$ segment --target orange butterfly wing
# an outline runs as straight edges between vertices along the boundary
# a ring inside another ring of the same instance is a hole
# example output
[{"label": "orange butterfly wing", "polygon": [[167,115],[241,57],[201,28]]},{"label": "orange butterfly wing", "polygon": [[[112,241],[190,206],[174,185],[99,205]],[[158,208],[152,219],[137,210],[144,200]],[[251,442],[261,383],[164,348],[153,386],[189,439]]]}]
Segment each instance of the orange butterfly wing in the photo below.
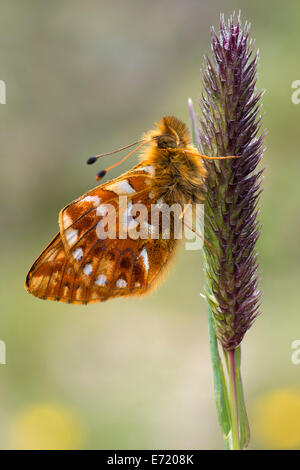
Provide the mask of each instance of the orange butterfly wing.
[{"label": "orange butterfly wing", "polygon": [[26,276],[25,286],[26,290],[35,296],[42,299],[53,300],[78,304],[85,304],[99,301],[97,289],[92,288],[88,288],[79,276],[78,276],[71,263],[66,256],[63,244],[59,232],[37,259]]},{"label": "orange butterfly wing", "polygon": [[[172,239],[152,239],[149,231],[149,237],[145,239],[118,238],[118,232],[115,239],[100,239],[97,232],[97,227],[105,215],[104,206],[108,204],[115,208],[117,218],[116,223],[117,231],[119,226],[118,200],[120,195],[128,197],[127,215],[132,203],[143,203],[149,209],[151,204],[155,203],[151,194],[151,168],[140,164],[132,170],[118,178],[93,189],[64,208],[60,213],[60,232],[41,255],[31,269],[27,277],[26,288],[37,297],[65,301],[72,303],[86,303],[106,300],[114,297],[136,295],[142,295],[150,291],[168,263],[176,242]],[[74,282],[69,290],[70,280],[73,276]],[[144,223],[151,227],[147,218]]]}]

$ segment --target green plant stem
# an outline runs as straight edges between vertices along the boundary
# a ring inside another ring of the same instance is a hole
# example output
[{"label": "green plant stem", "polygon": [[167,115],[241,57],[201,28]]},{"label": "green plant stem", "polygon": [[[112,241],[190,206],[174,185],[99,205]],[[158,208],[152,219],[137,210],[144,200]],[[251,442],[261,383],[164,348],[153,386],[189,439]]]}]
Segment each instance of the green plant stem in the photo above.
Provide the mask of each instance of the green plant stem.
[{"label": "green plant stem", "polygon": [[246,409],[242,381],[240,368],[241,358],[241,345],[235,351],[235,373],[237,393],[238,407],[239,429],[240,446],[242,450],[247,447],[249,443],[250,437],[250,431],[248,419]]},{"label": "green plant stem", "polygon": [[238,403],[237,391],[236,378],[235,351],[235,350],[225,351],[225,355],[227,355],[228,360],[227,360],[229,383],[229,398],[231,417],[231,450],[240,450],[239,429]]},{"label": "green plant stem", "polygon": [[218,343],[215,333],[214,326],[209,303],[207,303],[208,328],[211,360],[213,370],[214,386],[214,392],[218,418],[221,428],[223,436],[225,450],[228,450],[230,447],[231,423],[230,408],[230,404],[229,404],[227,387],[224,374],[222,362],[219,354]]}]

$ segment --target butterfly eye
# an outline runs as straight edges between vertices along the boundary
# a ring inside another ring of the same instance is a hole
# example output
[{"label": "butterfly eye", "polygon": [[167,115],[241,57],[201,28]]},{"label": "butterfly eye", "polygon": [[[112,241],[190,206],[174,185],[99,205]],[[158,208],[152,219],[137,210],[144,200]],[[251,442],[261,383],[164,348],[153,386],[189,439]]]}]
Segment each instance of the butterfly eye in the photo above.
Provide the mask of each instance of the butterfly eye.
[{"label": "butterfly eye", "polygon": [[158,148],[166,149],[169,148],[177,148],[178,146],[176,140],[171,136],[158,136],[157,140],[157,144]]}]

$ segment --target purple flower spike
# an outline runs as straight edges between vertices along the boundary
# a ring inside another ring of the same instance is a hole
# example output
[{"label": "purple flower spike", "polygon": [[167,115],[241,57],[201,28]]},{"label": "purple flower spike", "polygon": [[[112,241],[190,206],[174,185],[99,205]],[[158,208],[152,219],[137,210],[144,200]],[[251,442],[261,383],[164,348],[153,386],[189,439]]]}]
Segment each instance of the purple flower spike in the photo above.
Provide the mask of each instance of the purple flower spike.
[{"label": "purple flower spike", "polygon": [[205,211],[205,236],[215,249],[213,251],[208,244],[204,246],[207,295],[215,324],[216,334],[224,349],[228,351],[237,348],[259,312],[260,294],[258,286],[258,267],[255,247],[260,231],[257,206],[261,190],[262,172],[257,170],[264,149],[262,143],[264,135],[260,135],[260,100],[263,93],[256,90],[256,79],[258,55],[253,52],[254,43],[249,39],[249,28],[247,24],[242,28],[240,18],[231,17],[226,26],[221,15],[219,34],[211,29],[212,45],[212,61],[207,57],[202,71],[203,93],[200,100],[201,117],[198,136],[200,151],[207,156],[240,156],[236,159],[205,161],[208,172]]}]

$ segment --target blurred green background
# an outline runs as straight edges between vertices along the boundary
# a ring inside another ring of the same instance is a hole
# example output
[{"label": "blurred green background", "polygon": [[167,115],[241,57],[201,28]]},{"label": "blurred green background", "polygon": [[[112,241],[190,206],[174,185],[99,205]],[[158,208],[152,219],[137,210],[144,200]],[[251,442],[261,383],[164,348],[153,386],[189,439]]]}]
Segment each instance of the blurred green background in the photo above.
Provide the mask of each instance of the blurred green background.
[{"label": "blurred green background", "polygon": [[[205,303],[199,294],[203,290],[202,253],[181,250],[168,278],[154,294],[142,299],[116,300],[84,307],[41,301],[27,294],[23,287],[25,275],[33,261],[56,232],[58,211],[66,204],[95,185],[95,169],[84,164],[87,156],[111,150],[135,140],[164,115],[173,114],[188,122],[187,99],[189,95],[196,101],[201,92],[199,72],[204,53],[210,51],[209,27],[214,24],[218,30],[219,14],[241,10],[242,18],[252,22],[251,34],[260,50],[259,88],[265,88],[263,125],[268,129],[264,159],[265,173],[265,190],[261,200],[261,218],[263,229],[258,248],[262,272],[262,314],[247,335],[242,346],[242,371],[252,433],[251,448],[300,448],[300,367],[291,362],[291,342],[300,337],[299,292],[299,227],[299,129],[300,105],[291,104],[291,82],[300,78],[299,56],[300,3],[296,1],[203,1],[197,0],[123,1],[2,1],[0,20],[0,79],[7,83],[7,104],[0,105],[1,167],[1,296],[0,339],[6,342],[8,364],[0,366],[0,448],[66,448],[163,449],[222,448],[223,444],[216,416],[209,354]],[[110,173],[113,178],[134,164],[136,157]]]}]

